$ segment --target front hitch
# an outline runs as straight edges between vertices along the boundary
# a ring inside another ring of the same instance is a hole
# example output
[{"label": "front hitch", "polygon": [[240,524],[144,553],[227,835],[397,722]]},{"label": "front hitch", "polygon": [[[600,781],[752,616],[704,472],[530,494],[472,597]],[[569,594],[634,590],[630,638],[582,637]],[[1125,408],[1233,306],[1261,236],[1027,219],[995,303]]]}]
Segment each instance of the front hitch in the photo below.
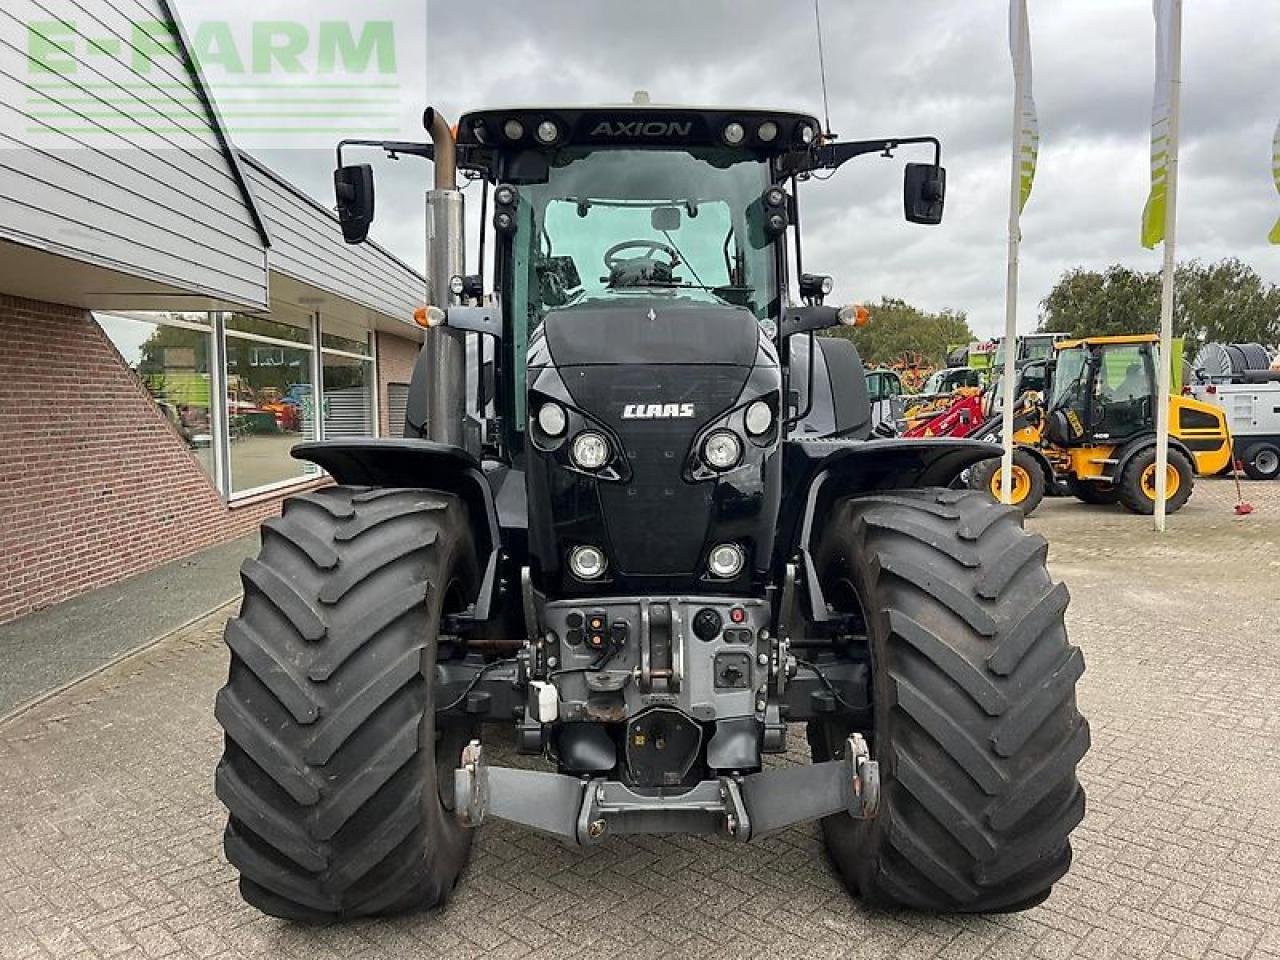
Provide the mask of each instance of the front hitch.
[{"label": "front hitch", "polygon": [[474,829],[491,818],[522,824],[579,845],[593,845],[614,834],[725,834],[742,843],[799,824],[842,813],[858,819],[875,818],[879,808],[880,782],[878,761],[872,760],[865,739],[857,732],[848,738],[843,758],[805,766],[780,767],[746,775],[727,775],[698,783],[679,792],[639,793],[620,782],[601,778],[583,779],[563,774],[488,766],[481,743],[473,740],[463,751],[460,768],[455,772],[455,814],[463,825]]}]

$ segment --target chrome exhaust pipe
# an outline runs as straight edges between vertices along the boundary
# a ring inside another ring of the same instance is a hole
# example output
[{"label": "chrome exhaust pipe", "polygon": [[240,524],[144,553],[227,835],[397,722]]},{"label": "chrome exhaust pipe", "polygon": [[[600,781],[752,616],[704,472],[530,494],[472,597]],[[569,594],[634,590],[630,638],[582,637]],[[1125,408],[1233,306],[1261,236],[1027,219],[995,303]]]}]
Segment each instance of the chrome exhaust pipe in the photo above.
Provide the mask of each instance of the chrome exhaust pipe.
[{"label": "chrome exhaust pipe", "polygon": [[[429,304],[446,310],[457,301],[450,291],[451,279],[464,273],[465,229],[464,198],[457,185],[456,141],[447,120],[432,107],[424,112],[424,123],[434,146],[434,188],[426,194],[426,273]],[[466,348],[465,333],[442,326],[429,329],[426,334],[427,367],[429,371],[427,414],[427,435],[430,440],[459,447],[465,446],[466,386]]]}]

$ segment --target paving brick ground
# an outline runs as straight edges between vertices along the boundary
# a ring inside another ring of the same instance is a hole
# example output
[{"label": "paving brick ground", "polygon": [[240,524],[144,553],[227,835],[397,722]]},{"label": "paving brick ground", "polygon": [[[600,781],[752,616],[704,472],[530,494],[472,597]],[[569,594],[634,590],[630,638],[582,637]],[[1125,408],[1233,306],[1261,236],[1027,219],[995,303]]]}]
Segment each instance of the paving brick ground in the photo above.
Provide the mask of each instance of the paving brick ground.
[{"label": "paving brick ground", "polygon": [[750,849],[706,839],[617,839],[589,852],[571,850],[527,832],[500,826],[482,830],[472,864],[451,906],[439,913],[314,930],[261,917],[241,903],[219,845],[223,814],[212,793],[212,770],[220,748],[211,703],[226,669],[219,622],[204,622],[0,727],[0,959],[71,957],[315,958],[787,957],[1036,958],[1280,958],[1280,484],[1246,486],[1258,512],[1246,519],[1233,516],[1231,484],[1205,481],[1165,538],[1156,538],[1143,518],[1063,500],[1048,502],[1033,524],[1052,539],[1051,564],[1073,591],[1070,628],[1089,659],[1080,699],[1093,725],[1094,745],[1082,769],[1091,807],[1076,836],[1076,866],[1045,904],[1021,915],[957,918],[869,912],[847,897],[826,865],[813,827],[795,828]]}]

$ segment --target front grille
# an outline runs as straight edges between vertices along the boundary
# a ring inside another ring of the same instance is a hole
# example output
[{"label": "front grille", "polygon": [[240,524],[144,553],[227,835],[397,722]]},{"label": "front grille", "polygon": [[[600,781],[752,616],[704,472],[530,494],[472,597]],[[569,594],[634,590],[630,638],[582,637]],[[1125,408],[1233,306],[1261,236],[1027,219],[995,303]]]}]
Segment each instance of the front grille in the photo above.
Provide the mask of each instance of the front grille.
[{"label": "front grille", "polygon": [[[622,575],[692,575],[699,567],[711,512],[715,482],[688,483],[683,476],[685,459],[696,436],[707,423],[721,415],[738,399],[746,381],[747,369],[733,366],[625,366],[573,367],[562,372],[576,404],[611,427],[622,441],[632,472],[630,483],[600,483],[599,493],[614,562]],[[694,405],[693,418],[622,419],[627,404]]]}]

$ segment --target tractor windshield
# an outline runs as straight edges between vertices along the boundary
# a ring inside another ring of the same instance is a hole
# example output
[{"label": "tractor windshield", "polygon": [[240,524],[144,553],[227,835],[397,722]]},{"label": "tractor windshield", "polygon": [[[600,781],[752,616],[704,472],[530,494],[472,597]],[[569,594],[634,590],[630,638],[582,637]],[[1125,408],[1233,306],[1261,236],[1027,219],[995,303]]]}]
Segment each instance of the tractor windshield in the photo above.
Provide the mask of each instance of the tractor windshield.
[{"label": "tractor windshield", "polygon": [[773,252],[764,228],[763,194],[768,185],[768,165],[729,149],[652,150],[621,148],[568,148],[556,154],[546,182],[521,186],[513,266],[514,303],[527,305],[525,312],[517,309],[517,341],[538,325],[547,310],[597,300],[662,296],[746,307],[763,320],[777,297]]}]

